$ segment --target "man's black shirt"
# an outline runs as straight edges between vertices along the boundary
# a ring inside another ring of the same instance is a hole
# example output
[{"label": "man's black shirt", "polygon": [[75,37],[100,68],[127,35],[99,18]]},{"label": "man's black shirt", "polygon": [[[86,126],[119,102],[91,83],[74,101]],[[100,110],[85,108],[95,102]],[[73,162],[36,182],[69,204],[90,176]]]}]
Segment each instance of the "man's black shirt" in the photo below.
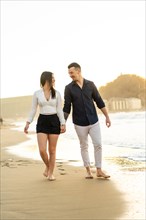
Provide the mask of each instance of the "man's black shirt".
[{"label": "man's black shirt", "polygon": [[71,110],[71,105],[72,107],[72,109],[73,123],[80,126],[86,126],[91,125],[97,122],[98,121],[98,117],[94,102],[95,102],[98,108],[100,109],[106,106],[98,91],[94,83],[91,81],[84,79],[82,88],[79,87],[77,83],[73,81],[65,87],[64,100],[64,106],[63,110],[64,112],[69,114]]}]

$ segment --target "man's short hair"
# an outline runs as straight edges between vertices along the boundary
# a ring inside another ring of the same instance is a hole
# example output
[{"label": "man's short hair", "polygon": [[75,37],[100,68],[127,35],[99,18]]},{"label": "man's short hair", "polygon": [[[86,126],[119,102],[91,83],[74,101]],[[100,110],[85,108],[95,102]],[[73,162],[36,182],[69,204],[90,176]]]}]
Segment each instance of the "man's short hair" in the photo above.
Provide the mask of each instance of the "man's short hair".
[{"label": "man's short hair", "polygon": [[68,69],[71,69],[69,68],[73,67],[77,68],[81,70],[81,67],[78,63],[74,62],[68,65]]}]

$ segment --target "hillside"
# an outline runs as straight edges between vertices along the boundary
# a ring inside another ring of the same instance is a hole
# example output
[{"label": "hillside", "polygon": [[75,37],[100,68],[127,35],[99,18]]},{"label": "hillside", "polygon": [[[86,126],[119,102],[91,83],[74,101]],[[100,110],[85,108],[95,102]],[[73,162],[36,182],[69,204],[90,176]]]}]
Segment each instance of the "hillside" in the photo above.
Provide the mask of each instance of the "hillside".
[{"label": "hillside", "polygon": [[0,99],[1,101],[1,108],[0,117],[4,119],[7,118],[18,118],[16,117],[20,118],[22,117],[27,118],[29,112],[31,107],[32,97],[33,96],[22,96],[18,97],[6,98]]},{"label": "hillside", "polygon": [[113,81],[108,83],[104,86],[101,86],[99,89],[100,95],[101,93],[102,98],[108,101],[112,98],[114,97],[115,98],[119,97],[124,98],[129,98],[134,97],[132,98],[137,98],[141,99],[142,106],[144,107],[146,102],[146,79],[143,78],[139,76],[132,74],[126,74],[122,75],[122,74]]},{"label": "hillside", "polygon": [[[108,101],[112,98],[120,97],[121,98],[128,98],[132,97],[141,99],[143,109],[144,107],[145,109],[146,97],[146,79],[143,78],[135,75],[125,74],[126,75],[121,75],[116,79],[113,81],[106,84],[106,86],[101,86],[99,89],[100,95],[101,93],[102,98]],[[27,118],[28,115],[31,108],[32,96],[20,96],[22,97],[18,97],[6,98],[0,99],[1,101],[1,107],[0,118],[4,119],[7,118]]]}]

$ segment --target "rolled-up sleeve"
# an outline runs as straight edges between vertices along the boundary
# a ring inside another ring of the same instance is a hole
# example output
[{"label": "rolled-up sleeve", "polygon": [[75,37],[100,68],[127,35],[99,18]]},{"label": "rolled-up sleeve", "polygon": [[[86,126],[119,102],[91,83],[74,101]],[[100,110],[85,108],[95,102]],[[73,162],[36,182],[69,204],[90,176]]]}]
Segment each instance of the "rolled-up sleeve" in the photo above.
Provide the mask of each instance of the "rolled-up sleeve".
[{"label": "rolled-up sleeve", "polygon": [[65,87],[64,96],[64,103],[63,112],[70,114],[71,108],[71,101],[72,103],[71,98],[70,88],[69,90],[68,86]]},{"label": "rolled-up sleeve", "polygon": [[105,104],[98,91],[97,88],[94,83],[92,83],[93,89],[92,97],[96,104],[99,109],[103,108],[104,106],[105,108]]}]

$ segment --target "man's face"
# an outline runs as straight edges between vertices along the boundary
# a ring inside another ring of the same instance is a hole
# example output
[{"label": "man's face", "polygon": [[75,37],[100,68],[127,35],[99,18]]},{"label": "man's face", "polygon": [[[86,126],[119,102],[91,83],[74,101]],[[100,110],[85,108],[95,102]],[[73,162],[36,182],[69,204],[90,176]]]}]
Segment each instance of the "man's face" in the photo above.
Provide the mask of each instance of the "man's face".
[{"label": "man's face", "polygon": [[73,81],[78,81],[80,74],[80,69],[79,68],[71,67],[72,68],[68,69],[69,76],[71,77]]}]

